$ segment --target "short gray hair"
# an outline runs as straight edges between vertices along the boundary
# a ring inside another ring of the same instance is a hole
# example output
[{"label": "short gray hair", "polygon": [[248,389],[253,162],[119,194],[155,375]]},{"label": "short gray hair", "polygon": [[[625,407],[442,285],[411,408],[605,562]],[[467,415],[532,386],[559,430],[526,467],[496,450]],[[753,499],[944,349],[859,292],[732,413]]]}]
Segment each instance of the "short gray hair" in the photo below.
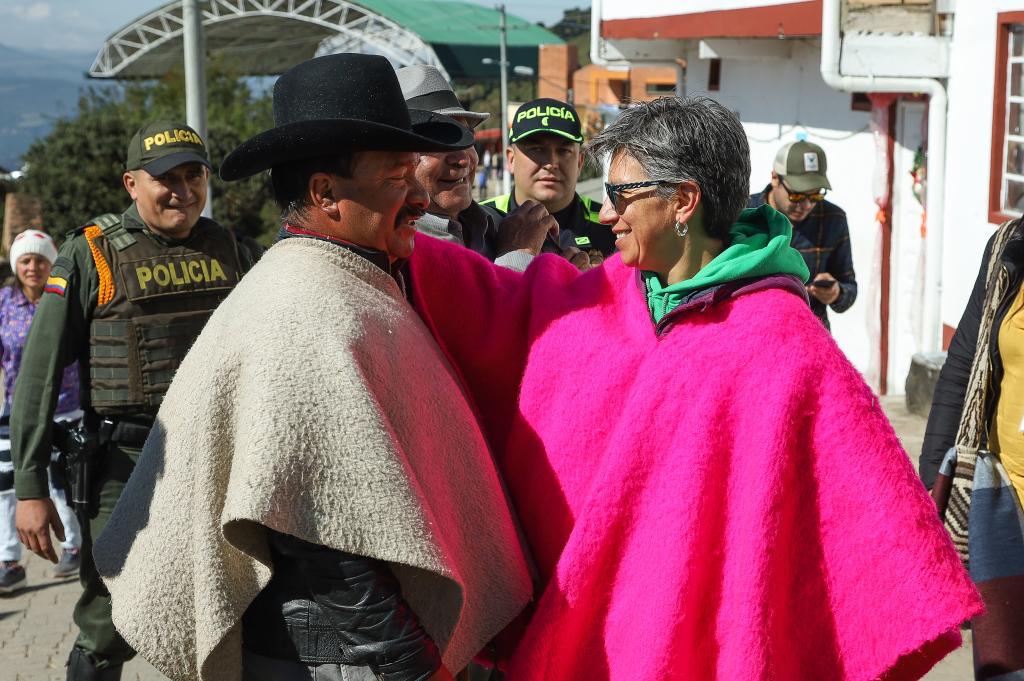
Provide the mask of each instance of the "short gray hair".
[{"label": "short gray hair", "polygon": [[634,105],[626,110],[587,145],[587,152],[595,163],[623,151],[640,164],[650,179],[667,182],[659,191],[666,199],[674,196],[680,183],[690,181],[699,185],[704,213],[704,229],[711,238],[724,238],[747,204],[751,171],[749,145],[743,127],[735,114],[714,100],[704,97],[666,97]]}]

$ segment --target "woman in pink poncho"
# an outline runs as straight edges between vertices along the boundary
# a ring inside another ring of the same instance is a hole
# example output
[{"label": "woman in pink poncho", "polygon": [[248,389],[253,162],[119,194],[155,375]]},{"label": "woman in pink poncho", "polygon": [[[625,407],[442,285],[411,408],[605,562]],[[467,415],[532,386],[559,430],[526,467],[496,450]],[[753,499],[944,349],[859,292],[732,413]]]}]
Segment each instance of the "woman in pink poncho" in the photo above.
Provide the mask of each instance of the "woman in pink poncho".
[{"label": "woman in pink poncho", "polygon": [[732,113],[710,100],[666,98],[629,109],[590,144],[593,155],[610,157],[608,195],[600,216],[615,231],[620,256],[582,275],[555,256],[540,256],[523,275],[496,268],[467,250],[419,238],[412,268],[415,303],[471,391],[539,570],[537,601],[524,635],[507,663],[509,681],[633,679],[751,680],[916,679],[960,643],[959,625],[981,610],[980,601],[877,400],[808,308],[803,282],[808,274],[800,255],[790,247],[791,225],[770,207],[744,211],[751,168],[743,127]]}]

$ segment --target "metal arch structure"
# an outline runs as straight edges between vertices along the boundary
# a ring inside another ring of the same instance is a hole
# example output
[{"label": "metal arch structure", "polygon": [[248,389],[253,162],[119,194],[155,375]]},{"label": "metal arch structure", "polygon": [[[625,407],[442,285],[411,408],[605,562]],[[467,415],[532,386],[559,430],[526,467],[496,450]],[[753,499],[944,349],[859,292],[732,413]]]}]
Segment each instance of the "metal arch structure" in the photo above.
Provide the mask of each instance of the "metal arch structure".
[{"label": "metal arch structure", "polygon": [[[398,67],[416,64],[430,64],[448,74],[433,48],[417,35],[384,16],[347,0],[199,0],[207,53],[232,57],[250,75],[277,75],[297,63],[314,56],[338,52],[363,52],[383,55]],[[181,65],[184,24],[182,0],[175,0],[123,27],[105,41],[89,70],[89,76],[96,78],[153,78]]]}]

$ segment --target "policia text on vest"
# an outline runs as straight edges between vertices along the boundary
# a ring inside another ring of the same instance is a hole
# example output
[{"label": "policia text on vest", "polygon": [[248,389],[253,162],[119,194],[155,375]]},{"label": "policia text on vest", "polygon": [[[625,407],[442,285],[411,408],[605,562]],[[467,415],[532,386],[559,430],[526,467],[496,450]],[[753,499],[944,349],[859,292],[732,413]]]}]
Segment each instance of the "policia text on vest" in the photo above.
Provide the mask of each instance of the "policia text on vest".
[{"label": "policia text on vest", "polygon": [[[226,287],[230,288],[233,284],[226,275],[224,266],[215,258],[201,256],[167,257],[122,265],[122,277],[130,291],[129,296],[136,300],[142,297],[179,293],[190,289],[201,288],[208,289]],[[125,270],[133,270],[133,277]]]},{"label": "policia text on vest", "polygon": [[106,262],[111,272],[107,277],[113,290],[107,297],[100,296],[92,313],[89,343],[90,406],[100,415],[111,416],[145,413],[154,415],[182,359],[212,312],[240,279],[244,267],[234,237],[220,225],[201,221],[187,242],[170,247],[141,233],[132,244],[119,249],[108,239],[95,239],[91,245],[101,255],[97,262],[103,291],[102,261]]}]

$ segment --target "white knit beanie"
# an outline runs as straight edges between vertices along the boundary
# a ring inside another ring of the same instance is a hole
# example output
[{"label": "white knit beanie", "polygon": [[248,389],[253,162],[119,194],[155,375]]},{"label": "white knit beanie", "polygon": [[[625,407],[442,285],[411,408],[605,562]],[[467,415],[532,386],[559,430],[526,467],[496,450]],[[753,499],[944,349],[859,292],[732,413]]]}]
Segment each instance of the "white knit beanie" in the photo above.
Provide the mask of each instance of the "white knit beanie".
[{"label": "white knit beanie", "polygon": [[21,257],[27,254],[39,254],[48,260],[52,265],[56,260],[58,251],[51,237],[47,234],[38,230],[27,229],[16,236],[9,252],[9,260],[13,268]]}]

